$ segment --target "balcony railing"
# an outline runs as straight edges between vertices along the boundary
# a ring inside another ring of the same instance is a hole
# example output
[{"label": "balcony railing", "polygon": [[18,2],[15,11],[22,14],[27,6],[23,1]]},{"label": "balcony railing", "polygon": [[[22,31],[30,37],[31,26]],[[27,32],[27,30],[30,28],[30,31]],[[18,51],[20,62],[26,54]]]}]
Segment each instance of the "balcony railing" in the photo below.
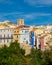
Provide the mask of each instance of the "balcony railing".
[{"label": "balcony railing", "polygon": [[0,39],[13,39],[13,36],[9,37],[0,37]]}]

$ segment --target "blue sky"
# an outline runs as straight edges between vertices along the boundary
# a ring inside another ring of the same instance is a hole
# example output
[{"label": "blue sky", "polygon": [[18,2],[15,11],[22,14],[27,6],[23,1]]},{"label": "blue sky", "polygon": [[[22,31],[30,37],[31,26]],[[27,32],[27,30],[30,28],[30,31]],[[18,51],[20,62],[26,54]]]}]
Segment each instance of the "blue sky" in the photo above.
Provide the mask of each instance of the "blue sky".
[{"label": "blue sky", "polygon": [[25,24],[32,25],[43,25],[52,24],[52,0],[0,0],[0,21],[9,20],[12,22],[16,23],[18,19],[22,19],[20,18],[24,19],[25,23]]}]

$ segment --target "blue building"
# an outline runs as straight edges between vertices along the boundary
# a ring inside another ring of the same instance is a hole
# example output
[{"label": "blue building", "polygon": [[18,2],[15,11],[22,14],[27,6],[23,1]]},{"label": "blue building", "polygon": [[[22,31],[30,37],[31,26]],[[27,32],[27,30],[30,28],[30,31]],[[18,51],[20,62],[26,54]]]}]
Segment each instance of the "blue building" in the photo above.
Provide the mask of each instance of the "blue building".
[{"label": "blue building", "polygon": [[33,46],[35,45],[35,33],[34,32],[30,32],[30,45]]}]

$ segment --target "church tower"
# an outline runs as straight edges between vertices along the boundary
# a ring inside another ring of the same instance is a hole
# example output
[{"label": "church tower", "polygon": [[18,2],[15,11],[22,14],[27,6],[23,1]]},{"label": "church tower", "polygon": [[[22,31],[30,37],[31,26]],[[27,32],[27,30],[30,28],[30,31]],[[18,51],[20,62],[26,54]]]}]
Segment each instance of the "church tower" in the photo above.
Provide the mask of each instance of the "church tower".
[{"label": "church tower", "polygon": [[19,27],[20,25],[24,25],[24,19],[19,19],[18,22]]}]

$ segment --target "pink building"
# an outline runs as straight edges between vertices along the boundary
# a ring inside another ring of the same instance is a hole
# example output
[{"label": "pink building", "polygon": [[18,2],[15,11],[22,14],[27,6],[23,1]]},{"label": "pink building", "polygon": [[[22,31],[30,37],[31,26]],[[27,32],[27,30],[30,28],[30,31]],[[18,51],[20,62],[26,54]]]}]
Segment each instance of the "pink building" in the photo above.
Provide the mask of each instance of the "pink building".
[{"label": "pink building", "polygon": [[40,37],[39,41],[40,45],[40,49],[43,50],[45,49],[44,42],[44,37]]}]

